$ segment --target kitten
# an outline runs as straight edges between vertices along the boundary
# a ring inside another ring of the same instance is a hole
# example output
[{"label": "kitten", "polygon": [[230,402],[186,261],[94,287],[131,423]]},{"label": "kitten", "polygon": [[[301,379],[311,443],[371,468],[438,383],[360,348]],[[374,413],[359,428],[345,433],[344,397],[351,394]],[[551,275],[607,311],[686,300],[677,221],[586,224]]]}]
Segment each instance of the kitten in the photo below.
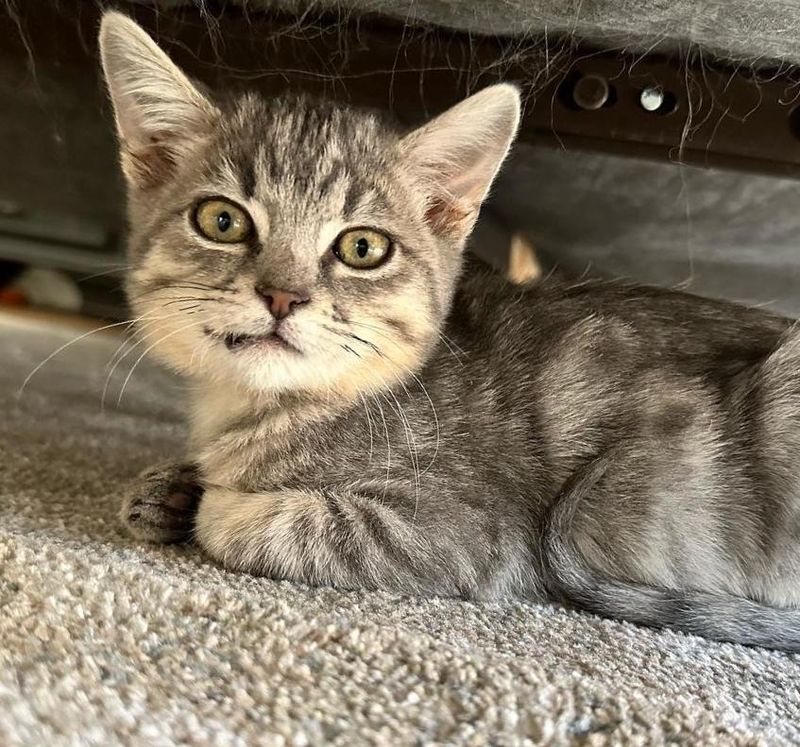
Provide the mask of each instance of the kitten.
[{"label": "kitten", "polygon": [[410,134],[399,134],[375,115],[299,98],[267,101],[250,94],[225,105],[202,94],[137,25],[119,13],[106,14],[100,36],[103,64],[116,114],[123,169],[128,183],[131,264],[127,290],[148,347],[189,382],[191,434],[186,465],[168,465],[144,473],[125,498],[122,517],[135,537],[156,541],[195,540],[206,553],[229,569],[317,584],[477,599],[551,599],[646,625],[671,627],[724,640],[800,651],[800,336],[785,318],[670,291],[613,284],[515,286],[461,254],[482,202],[511,144],[519,119],[519,93],[510,85],[489,86]]}]

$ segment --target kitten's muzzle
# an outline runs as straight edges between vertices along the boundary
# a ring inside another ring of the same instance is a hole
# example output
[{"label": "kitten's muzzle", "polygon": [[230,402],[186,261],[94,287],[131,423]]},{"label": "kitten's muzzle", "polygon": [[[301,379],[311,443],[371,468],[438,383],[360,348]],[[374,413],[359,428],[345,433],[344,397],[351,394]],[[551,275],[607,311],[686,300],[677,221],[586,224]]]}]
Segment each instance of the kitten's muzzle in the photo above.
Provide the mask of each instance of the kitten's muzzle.
[{"label": "kitten's muzzle", "polygon": [[310,299],[307,293],[273,288],[257,282],[254,288],[256,293],[262,300],[267,307],[273,317],[277,320],[282,320],[295,310],[299,306],[308,302]]}]

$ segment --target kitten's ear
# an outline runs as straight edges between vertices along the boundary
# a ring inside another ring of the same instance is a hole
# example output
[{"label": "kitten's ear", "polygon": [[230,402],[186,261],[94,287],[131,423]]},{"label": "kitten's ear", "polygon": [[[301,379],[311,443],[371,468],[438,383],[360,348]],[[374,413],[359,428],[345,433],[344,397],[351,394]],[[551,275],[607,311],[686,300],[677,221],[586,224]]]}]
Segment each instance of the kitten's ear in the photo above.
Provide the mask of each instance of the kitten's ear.
[{"label": "kitten's ear", "polygon": [[470,233],[480,208],[516,134],[520,116],[520,96],[517,88],[509,84],[499,84],[487,88],[463,101],[405,137],[401,142],[404,157],[429,189],[427,218],[437,232],[450,233],[461,241]]},{"label": "kitten's ear", "polygon": [[122,156],[123,169],[130,182],[140,187],[153,185],[164,179],[176,162],[217,114],[217,110],[197,89],[142,28],[125,15],[112,11],[104,14],[98,36],[103,68],[114,108]]}]

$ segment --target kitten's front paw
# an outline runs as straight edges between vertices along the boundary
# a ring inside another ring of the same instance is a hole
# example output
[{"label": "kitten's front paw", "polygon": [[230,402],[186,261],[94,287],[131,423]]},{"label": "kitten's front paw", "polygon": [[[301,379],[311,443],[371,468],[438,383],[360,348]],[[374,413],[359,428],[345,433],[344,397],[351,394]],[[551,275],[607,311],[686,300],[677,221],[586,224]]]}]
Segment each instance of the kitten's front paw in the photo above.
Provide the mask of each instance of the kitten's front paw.
[{"label": "kitten's front paw", "polygon": [[165,543],[181,542],[189,539],[193,530],[196,513],[204,489],[200,484],[196,467],[191,465],[174,464],[144,471],[127,489],[124,496],[121,517],[128,531],[136,538],[152,542]]}]

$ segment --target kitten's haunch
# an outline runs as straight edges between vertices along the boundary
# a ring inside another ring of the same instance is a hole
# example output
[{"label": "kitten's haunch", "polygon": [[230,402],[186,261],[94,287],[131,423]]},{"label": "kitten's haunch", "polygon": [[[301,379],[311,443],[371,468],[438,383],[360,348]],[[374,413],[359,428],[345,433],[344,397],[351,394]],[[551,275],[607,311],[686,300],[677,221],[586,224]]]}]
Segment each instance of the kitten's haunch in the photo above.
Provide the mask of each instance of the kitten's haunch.
[{"label": "kitten's haunch", "polygon": [[107,13],[100,34],[103,63],[115,111],[129,202],[130,298],[146,348],[187,378],[191,434],[186,463],[147,471],[126,496],[122,517],[135,536],[154,541],[194,540],[226,568],[316,584],[487,599],[555,600],[646,625],[671,627],[726,641],[800,651],[800,333],[783,317],[674,292],[614,283],[513,285],[462,253],[483,201],[511,145],[519,119],[519,94],[509,84],[486,88],[413,132],[402,133],[375,114],[297,97],[270,101],[254,95],[215,101],[199,91],[138,26],[121,14]]}]

